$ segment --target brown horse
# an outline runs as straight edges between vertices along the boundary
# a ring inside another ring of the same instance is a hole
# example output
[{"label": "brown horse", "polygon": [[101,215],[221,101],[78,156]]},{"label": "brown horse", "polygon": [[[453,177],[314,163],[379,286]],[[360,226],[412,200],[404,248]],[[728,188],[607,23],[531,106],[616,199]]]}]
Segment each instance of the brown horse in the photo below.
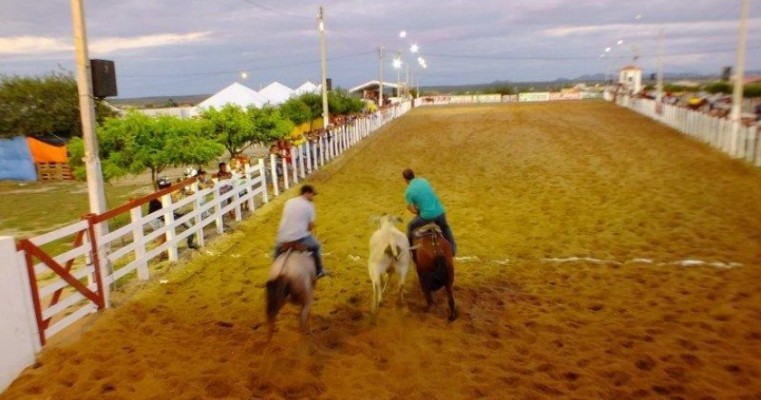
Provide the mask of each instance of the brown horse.
[{"label": "brown horse", "polygon": [[300,325],[302,330],[306,333],[309,313],[312,301],[315,282],[315,264],[311,253],[291,249],[280,255],[273,263],[266,286],[267,296],[267,313],[270,337],[274,329],[275,318],[282,306],[289,300],[293,303],[301,306]]},{"label": "brown horse", "polygon": [[457,317],[453,290],[454,274],[453,256],[451,245],[444,236],[440,228],[434,222],[418,228],[413,234],[414,240],[413,246],[416,250],[415,263],[421,287],[427,301],[426,312],[433,303],[433,293],[442,287],[446,288],[450,313],[449,320],[453,322]]}]

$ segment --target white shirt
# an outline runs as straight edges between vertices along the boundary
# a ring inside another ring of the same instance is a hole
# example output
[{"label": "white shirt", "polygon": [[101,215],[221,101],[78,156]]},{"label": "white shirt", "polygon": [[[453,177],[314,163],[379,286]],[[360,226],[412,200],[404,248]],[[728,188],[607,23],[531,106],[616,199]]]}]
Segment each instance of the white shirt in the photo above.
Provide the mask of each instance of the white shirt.
[{"label": "white shirt", "polygon": [[315,208],[313,203],[302,196],[298,196],[288,200],[285,205],[277,235],[277,243],[284,243],[299,240],[311,234],[309,231],[309,224],[315,222],[316,214]]}]

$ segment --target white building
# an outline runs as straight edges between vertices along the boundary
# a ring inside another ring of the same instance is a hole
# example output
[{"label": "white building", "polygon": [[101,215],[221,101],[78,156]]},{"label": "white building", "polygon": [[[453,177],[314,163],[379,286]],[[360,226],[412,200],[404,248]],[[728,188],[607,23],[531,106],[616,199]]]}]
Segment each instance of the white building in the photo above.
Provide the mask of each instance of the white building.
[{"label": "white building", "polygon": [[638,67],[634,65],[629,65],[622,68],[619,72],[619,84],[621,84],[627,94],[632,94],[639,93],[642,88],[642,70]]}]

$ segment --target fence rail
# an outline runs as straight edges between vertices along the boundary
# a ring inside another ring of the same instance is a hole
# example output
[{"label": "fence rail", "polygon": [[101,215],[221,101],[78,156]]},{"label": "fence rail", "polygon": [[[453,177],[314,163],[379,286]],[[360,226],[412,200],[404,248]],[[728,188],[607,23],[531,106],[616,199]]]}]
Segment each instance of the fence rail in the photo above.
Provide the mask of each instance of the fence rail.
[{"label": "fence rail", "polygon": [[758,124],[747,125],[739,124],[736,135],[733,135],[734,124],[728,119],[711,116],[687,108],[664,104],[658,104],[655,100],[626,97],[618,98],[618,104],[633,110],[683,133],[712,146],[735,158],[742,159],[753,165],[761,167],[761,129]]}]

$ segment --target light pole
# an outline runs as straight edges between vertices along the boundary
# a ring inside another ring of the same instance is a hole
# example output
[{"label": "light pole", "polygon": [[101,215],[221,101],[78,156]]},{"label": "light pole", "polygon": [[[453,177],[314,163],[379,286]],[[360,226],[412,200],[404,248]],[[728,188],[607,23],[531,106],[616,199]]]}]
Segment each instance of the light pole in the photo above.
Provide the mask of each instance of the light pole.
[{"label": "light pole", "polygon": [[378,102],[378,106],[380,109],[383,105],[383,67],[384,49],[382,45],[379,49],[379,81]]},{"label": "light pole", "polygon": [[741,112],[743,96],[744,71],[747,39],[747,23],[749,12],[750,0],[743,0],[741,12],[740,26],[738,34],[735,81],[733,91],[732,107],[730,117],[732,124],[732,130],[730,138],[730,155],[736,156],[737,148],[737,137],[739,132],[741,121]]},{"label": "light pole", "polygon": [[319,6],[318,27],[320,35],[321,63],[322,96],[323,120],[323,128],[327,129],[329,122],[328,96],[327,79],[326,50],[325,25],[323,7]]},{"label": "light pole", "polygon": [[397,97],[401,98],[400,85],[400,71],[402,63],[401,58],[401,52],[397,51],[392,65],[397,71]]}]

